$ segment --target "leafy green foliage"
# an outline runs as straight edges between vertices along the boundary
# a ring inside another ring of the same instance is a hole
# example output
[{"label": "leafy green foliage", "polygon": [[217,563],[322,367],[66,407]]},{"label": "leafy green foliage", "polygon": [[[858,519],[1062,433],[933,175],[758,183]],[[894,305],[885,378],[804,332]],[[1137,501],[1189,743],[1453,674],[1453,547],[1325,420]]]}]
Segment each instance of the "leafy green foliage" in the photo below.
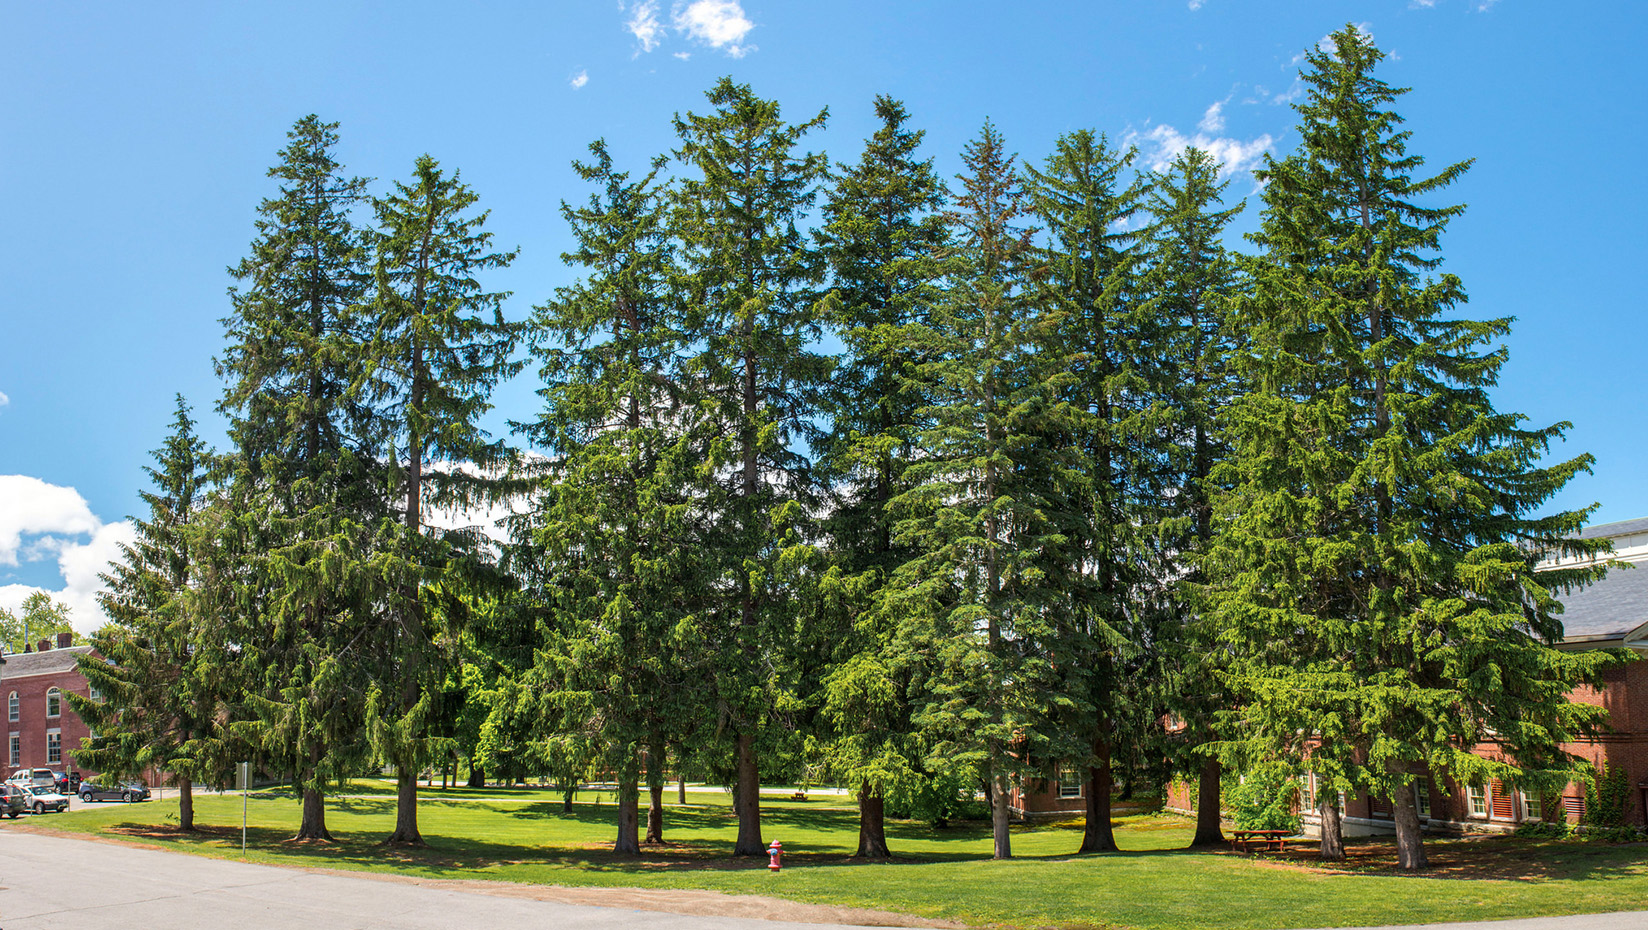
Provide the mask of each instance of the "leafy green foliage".
[{"label": "leafy green foliage", "polygon": [[1300,792],[1295,773],[1287,765],[1271,763],[1253,768],[1240,777],[1231,778],[1224,792],[1236,828],[1250,830],[1286,830],[1293,834],[1299,832],[1301,821],[1297,806]]}]

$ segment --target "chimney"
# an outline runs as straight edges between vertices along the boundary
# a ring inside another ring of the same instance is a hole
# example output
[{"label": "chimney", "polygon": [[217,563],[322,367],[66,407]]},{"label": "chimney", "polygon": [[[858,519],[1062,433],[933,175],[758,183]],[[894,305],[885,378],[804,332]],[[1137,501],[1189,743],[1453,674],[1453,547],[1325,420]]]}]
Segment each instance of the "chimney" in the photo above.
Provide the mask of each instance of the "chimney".
[{"label": "chimney", "polygon": [[68,632],[60,632],[56,634],[56,644],[57,648],[69,648],[72,644],[72,633]]},{"label": "chimney", "polygon": [[37,652],[43,652],[48,651],[52,648],[50,639],[41,639],[37,645]]}]

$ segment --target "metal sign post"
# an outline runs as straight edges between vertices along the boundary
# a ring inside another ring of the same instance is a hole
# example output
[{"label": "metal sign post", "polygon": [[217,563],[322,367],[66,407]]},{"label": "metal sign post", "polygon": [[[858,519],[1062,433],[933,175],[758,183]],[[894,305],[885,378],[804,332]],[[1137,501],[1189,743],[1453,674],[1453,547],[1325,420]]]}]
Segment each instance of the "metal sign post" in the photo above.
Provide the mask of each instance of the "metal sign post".
[{"label": "metal sign post", "polygon": [[237,765],[237,789],[241,791],[243,800],[243,824],[242,849],[244,857],[247,846],[247,802],[251,779],[249,762],[242,762]]}]

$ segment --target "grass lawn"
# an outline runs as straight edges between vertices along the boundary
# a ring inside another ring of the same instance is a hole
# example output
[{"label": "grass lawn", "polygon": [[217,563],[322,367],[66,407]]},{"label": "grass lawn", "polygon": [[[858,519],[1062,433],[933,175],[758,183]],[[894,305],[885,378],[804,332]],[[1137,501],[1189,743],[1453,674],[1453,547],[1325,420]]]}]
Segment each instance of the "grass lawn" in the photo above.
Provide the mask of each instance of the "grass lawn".
[{"label": "grass lawn", "polygon": [[[1320,869],[1307,847],[1278,858],[1182,851],[1194,824],[1170,815],[1138,815],[1116,821],[1121,853],[1075,857],[1080,823],[1015,828],[1013,861],[992,862],[988,824],[966,823],[941,830],[910,822],[889,822],[889,843],[900,860],[875,864],[853,862],[857,822],[848,797],[815,794],[805,803],[777,794],[763,796],[764,839],[783,841],[786,868],[775,876],[759,861],[727,859],[736,830],[725,791],[689,791],[687,806],[667,805],[665,848],[651,849],[639,860],[614,858],[603,849],[612,839],[615,812],[611,792],[581,792],[573,813],[563,814],[558,793],[531,789],[426,789],[419,816],[428,850],[388,850],[375,846],[393,827],[393,798],[386,783],[359,783],[328,802],[328,826],[340,841],[332,845],[285,844],[298,825],[299,803],[287,793],[254,793],[249,802],[251,862],[393,872],[417,876],[551,884],[712,889],[737,894],[766,894],[812,903],[875,908],[972,923],[1027,927],[1249,928],[1338,926],[1525,917],[1648,907],[1648,848],[1505,837],[1433,841],[1429,846],[1436,868],[1422,878],[1393,874],[1394,852],[1387,843],[1351,844],[1352,861],[1340,869]],[[239,858],[241,801],[238,796],[197,796],[196,822],[211,828],[201,836],[176,835],[176,800],[169,790],[165,800],[129,805],[114,803],[37,820],[44,827],[105,835],[196,854]]]}]

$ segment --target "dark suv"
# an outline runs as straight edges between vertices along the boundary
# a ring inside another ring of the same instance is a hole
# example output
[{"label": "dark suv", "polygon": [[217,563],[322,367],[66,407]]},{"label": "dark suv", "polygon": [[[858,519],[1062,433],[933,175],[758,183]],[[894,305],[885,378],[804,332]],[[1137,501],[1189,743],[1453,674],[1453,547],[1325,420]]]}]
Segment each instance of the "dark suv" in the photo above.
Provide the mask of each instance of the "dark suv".
[{"label": "dark suv", "polygon": [[142,782],[131,781],[122,783],[112,782],[105,783],[91,782],[82,782],[79,791],[79,798],[84,802],[111,800],[118,800],[128,802],[146,800],[151,796],[149,790]]},{"label": "dark suv", "polygon": [[0,783],[0,813],[15,819],[22,813],[28,810],[32,801],[32,795],[21,786],[8,782]]}]

